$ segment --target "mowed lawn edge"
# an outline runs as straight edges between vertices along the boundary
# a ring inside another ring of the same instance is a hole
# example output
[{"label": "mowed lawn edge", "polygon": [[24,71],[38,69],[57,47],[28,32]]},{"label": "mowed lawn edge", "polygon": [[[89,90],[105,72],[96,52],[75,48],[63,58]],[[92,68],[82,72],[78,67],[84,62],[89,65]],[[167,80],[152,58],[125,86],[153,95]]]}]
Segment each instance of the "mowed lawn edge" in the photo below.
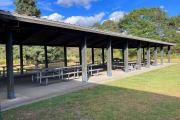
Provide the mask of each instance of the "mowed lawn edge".
[{"label": "mowed lawn edge", "polygon": [[49,99],[22,106],[14,109],[8,110],[3,112],[3,117],[8,120],[15,119],[23,119],[28,120],[32,119],[37,120],[47,120],[51,119],[54,120],[59,119],[66,120],[74,120],[85,119],[89,120],[93,119],[98,120],[120,119],[125,120],[162,120],[166,119],[172,120],[176,120],[180,119],[180,64],[176,64],[171,66],[149,72],[143,74],[137,75],[120,80],[109,82],[98,86],[94,88],[90,88],[81,90],[61,96],[54,97]]}]

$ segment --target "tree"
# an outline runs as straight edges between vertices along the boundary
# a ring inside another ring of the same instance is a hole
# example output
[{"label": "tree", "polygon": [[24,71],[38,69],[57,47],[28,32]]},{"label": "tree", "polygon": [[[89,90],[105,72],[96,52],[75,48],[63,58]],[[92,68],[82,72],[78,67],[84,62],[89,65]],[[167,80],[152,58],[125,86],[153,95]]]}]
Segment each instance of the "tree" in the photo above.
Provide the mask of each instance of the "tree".
[{"label": "tree", "polygon": [[33,16],[40,17],[41,13],[39,9],[38,9],[36,4],[36,0],[15,0],[14,3],[16,7],[15,11],[19,14],[24,14],[28,16]]},{"label": "tree", "polygon": [[149,38],[160,39],[163,37],[164,33],[164,29],[163,27],[167,24],[167,20],[168,18],[166,14],[162,9],[158,8],[144,8],[142,9],[134,10],[125,16],[119,23],[119,27],[121,31],[122,32],[126,31],[129,34],[137,36]]},{"label": "tree", "polygon": [[116,22],[109,20],[105,20],[107,21],[104,21],[102,25],[98,23],[97,23],[93,26],[98,29],[105,30],[113,32],[119,32],[118,22],[117,24]]},{"label": "tree", "polygon": [[179,28],[180,30],[180,15],[176,16],[171,17],[171,25],[176,27],[175,28],[175,29]]},{"label": "tree", "polygon": [[95,24],[94,28],[95,27],[99,29],[108,30],[108,31],[119,32],[128,34],[132,35],[146,38],[155,39],[163,41],[177,43],[176,49],[177,48],[178,50],[176,51],[180,51],[180,32],[175,32],[180,29],[180,16],[169,17],[166,12],[162,9],[158,8],[143,8],[141,9],[137,9],[130,12],[123,17],[118,23],[108,20],[106,21],[102,24]]},{"label": "tree", "polygon": [[40,63],[43,63],[44,57],[44,51],[43,47],[40,46],[36,47],[38,46],[32,47],[34,46],[27,46],[29,47],[25,47],[25,55],[26,63],[27,65],[30,61],[31,62],[36,66],[34,67],[38,68]]}]

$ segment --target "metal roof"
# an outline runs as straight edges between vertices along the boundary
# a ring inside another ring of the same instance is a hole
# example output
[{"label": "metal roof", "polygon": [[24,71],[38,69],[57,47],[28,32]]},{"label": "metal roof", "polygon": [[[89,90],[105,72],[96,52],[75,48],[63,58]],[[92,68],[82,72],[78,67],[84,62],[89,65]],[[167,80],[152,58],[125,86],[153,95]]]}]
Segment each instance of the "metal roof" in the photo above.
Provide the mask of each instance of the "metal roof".
[{"label": "metal roof", "polygon": [[104,30],[99,30],[87,27],[84,27],[76,25],[66,23],[62,22],[48,20],[44,18],[30,17],[30,16],[15,14],[17,13],[13,13],[2,11],[0,11],[0,21],[2,21],[5,23],[7,22],[9,25],[8,20],[12,22],[13,21],[21,22],[26,23],[30,23],[36,25],[40,25],[48,27],[58,28],[62,28],[63,29],[76,31],[82,33],[80,32],[87,33],[96,35],[105,36],[111,38],[121,38],[125,39],[138,41],[147,42],[155,44],[168,45],[173,46],[177,44],[172,43],[164,42],[156,40],[154,40],[146,38],[138,37],[130,35],[126,35],[121,33],[112,32],[102,31]]}]

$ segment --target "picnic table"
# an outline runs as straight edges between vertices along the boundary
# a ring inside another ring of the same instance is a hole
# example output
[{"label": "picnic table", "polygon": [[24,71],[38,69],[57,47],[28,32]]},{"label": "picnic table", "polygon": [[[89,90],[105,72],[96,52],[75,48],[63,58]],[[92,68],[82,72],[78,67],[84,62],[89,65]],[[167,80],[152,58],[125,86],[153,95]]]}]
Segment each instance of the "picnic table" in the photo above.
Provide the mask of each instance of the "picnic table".
[{"label": "picnic table", "polygon": [[98,68],[101,66],[97,64],[89,64],[88,67],[88,73],[89,71],[90,75],[93,75],[93,71],[94,73],[95,71],[97,76],[101,70],[102,72],[103,68]]},{"label": "picnic table", "polygon": [[[45,80],[45,84],[47,85],[50,78],[53,78],[58,77],[60,79],[64,79],[64,77],[65,75],[68,79],[69,80],[72,75],[75,78],[79,77],[80,74],[82,74],[82,67],[80,64],[79,66],[75,65],[76,66],[71,66],[56,68],[49,68],[41,69],[37,69],[32,72],[36,73],[32,75],[32,82],[35,82],[35,80],[41,84],[42,84],[43,80]],[[88,69],[88,73],[90,73],[90,75],[93,75],[95,72],[97,76],[98,74],[101,70],[104,70],[101,68],[98,68],[101,66],[94,64],[89,64],[87,69]]]},{"label": "picnic table", "polygon": [[[0,65],[0,68],[2,68],[0,71],[0,75],[5,76],[7,70],[7,66],[5,65]],[[14,70],[13,68],[13,70],[17,72],[20,71],[20,65],[13,65]],[[24,66],[26,66],[25,64]]]},{"label": "picnic table", "polygon": [[81,73],[81,66],[67,66],[69,67],[54,68],[48,68],[35,70],[36,75],[35,73],[32,77],[32,82],[36,81],[35,80],[41,84],[42,84],[42,81],[45,80],[45,84],[47,85],[48,84],[48,80],[51,78],[59,77],[57,78],[62,79],[64,79],[64,76],[67,76],[68,80],[71,76],[74,76],[74,78],[79,76],[79,73]]}]

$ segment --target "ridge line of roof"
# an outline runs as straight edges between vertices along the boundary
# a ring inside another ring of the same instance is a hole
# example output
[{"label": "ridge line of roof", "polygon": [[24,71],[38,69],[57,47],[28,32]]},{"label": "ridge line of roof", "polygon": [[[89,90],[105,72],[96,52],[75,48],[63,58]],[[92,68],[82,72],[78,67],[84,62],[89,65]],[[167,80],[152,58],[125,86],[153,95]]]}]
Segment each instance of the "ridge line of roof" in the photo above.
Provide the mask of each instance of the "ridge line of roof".
[{"label": "ridge line of roof", "polygon": [[[104,35],[118,37],[137,40],[148,42],[158,43],[160,44],[171,45],[173,46],[177,44],[162,41],[146,38],[130,35],[126,35],[121,33],[108,31],[100,30],[89,27],[84,27],[73,24],[62,22],[57,21],[49,20],[45,18],[39,18],[32,16],[22,15],[15,13],[13,13],[5,11],[0,10],[0,14],[6,15],[10,17],[16,17],[21,18],[16,20],[24,19],[20,21],[22,21],[29,22],[24,20],[26,19],[27,20],[31,20],[32,23],[32,19],[34,24],[36,22],[34,21],[40,22],[46,22],[43,24],[43,23],[40,24],[47,25],[48,24],[44,24],[46,23],[50,23],[48,25],[51,26],[57,27],[61,27],[69,29],[73,29],[85,32],[89,32],[98,34],[102,34]],[[60,26],[55,26],[55,24],[58,25]]]}]

